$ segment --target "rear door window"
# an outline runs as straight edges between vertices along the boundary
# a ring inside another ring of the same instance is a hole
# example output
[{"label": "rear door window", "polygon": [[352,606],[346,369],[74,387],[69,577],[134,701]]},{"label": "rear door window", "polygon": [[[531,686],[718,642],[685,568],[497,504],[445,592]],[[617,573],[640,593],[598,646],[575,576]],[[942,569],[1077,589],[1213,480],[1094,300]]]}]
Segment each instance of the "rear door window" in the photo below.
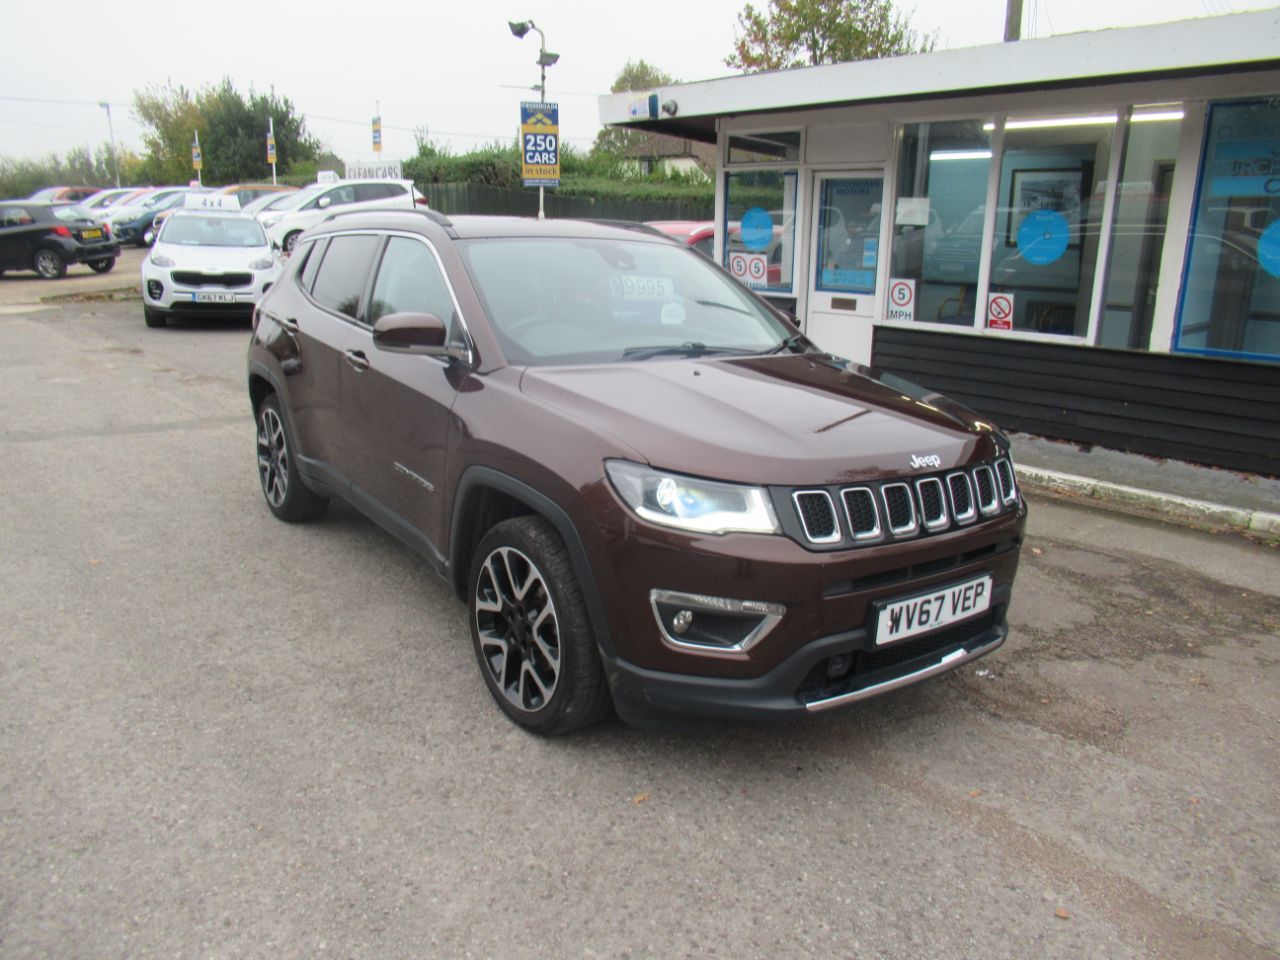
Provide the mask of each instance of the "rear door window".
[{"label": "rear door window", "polygon": [[321,305],[353,319],[358,317],[360,304],[367,282],[374,257],[381,239],[374,234],[340,235],[331,239],[316,274],[312,296]]}]

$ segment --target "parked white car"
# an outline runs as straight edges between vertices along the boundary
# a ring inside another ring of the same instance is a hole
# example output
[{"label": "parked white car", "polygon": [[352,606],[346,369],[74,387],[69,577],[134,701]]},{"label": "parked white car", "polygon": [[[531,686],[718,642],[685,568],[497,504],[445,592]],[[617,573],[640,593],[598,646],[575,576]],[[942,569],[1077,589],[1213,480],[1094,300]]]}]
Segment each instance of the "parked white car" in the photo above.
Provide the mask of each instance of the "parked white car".
[{"label": "parked white car", "polygon": [[277,210],[261,215],[260,220],[267,228],[272,245],[286,253],[291,253],[300,235],[307,229],[321,222],[333,212],[404,207],[426,206],[426,201],[409,180],[346,180],[331,184],[319,184],[308,187],[294,195],[296,199],[292,208],[284,211]]},{"label": "parked white car", "polygon": [[283,267],[256,218],[242,212],[199,209],[195,203],[208,200],[209,194],[188,197],[188,205],[168,218],[141,268],[145,322],[148,327],[164,327],[171,315],[249,318],[259,299],[277,280]]}]

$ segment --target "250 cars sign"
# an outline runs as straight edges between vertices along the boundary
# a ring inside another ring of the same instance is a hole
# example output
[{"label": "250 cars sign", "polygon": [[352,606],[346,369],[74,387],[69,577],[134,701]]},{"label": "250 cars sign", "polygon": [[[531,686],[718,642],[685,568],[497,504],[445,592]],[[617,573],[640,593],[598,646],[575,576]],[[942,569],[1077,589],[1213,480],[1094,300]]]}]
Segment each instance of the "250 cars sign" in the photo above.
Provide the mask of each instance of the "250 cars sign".
[{"label": "250 cars sign", "polygon": [[521,140],[523,184],[527,187],[558,187],[560,175],[558,113],[558,104],[538,102],[521,102]]}]

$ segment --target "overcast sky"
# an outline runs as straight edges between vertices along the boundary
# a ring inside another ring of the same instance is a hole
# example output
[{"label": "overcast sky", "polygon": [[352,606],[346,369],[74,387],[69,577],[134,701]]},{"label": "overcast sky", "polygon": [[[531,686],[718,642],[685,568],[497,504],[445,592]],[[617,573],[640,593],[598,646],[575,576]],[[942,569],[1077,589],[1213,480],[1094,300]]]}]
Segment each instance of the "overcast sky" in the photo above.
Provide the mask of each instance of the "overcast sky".
[{"label": "overcast sky", "polygon": [[[533,18],[562,60],[547,72],[548,99],[561,103],[561,136],[578,146],[589,146],[599,125],[595,95],[606,92],[625,61],[642,58],[684,81],[730,75],[722,61],[731,50],[740,0],[648,0],[644,4],[577,0],[461,0],[457,2],[386,0],[366,5],[224,0],[220,3],[63,2],[55,13],[39,4],[0,0],[5,35],[30,41],[8,45],[0,64],[0,156],[34,156],[107,139],[106,114],[97,101],[110,100],[118,146],[140,149],[141,127],[130,111],[134,90],[169,81],[196,89],[229,76],[242,91],[274,87],[306,115],[309,129],[345,159],[373,158],[368,124],[379,101],[384,125],[384,159],[412,156],[415,128],[427,127],[431,137],[460,152],[493,139],[514,137],[520,99],[537,99],[525,88],[538,82],[536,33],[517,41],[507,29],[507,20]],[[1040,36],[1273,7],[1244,0],[1024,0],[1024,36]],[[937,31],[940,48],[999,42],[1003,33],[1004,0],[917,0],[912,23],[923,31]]]}]

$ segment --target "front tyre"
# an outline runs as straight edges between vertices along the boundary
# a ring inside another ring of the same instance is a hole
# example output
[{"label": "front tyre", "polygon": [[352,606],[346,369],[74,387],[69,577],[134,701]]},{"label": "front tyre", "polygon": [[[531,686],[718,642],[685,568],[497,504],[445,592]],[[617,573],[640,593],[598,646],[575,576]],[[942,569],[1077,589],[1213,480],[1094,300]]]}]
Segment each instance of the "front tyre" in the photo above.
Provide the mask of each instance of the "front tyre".
[{"label": "front tyre", "polygon": [[144,305],[143,309],[145,325],[149,328],[162,328],[167,326],[167,315],[162,311]]},{"label": "front tyre", "polygon": [[544,518],[528,516],[503,521],[488,532],[475,552],[469,579],[468,602],[474,648],[483,677],[498,706],[516,723],[534,733],[549,736],[566,733],[598,721],[607,711],[609,703],[607,685],[582,594],[568,551],[554,528]]},{"label": "front tyre", "polygon": [[286,235],[284,239],[283,247],[286,254],[291,255],[295,250],[301,231],[293,231]]},{"label": "front tyre", "polygon": [[323,514],[329,502],[306,487],[302,481],[277,396],[270,393],[259,406],[257,413],[257,457],[260,482],[268,507],[277,518],[287,522],[300,522],[316,518]]}]

